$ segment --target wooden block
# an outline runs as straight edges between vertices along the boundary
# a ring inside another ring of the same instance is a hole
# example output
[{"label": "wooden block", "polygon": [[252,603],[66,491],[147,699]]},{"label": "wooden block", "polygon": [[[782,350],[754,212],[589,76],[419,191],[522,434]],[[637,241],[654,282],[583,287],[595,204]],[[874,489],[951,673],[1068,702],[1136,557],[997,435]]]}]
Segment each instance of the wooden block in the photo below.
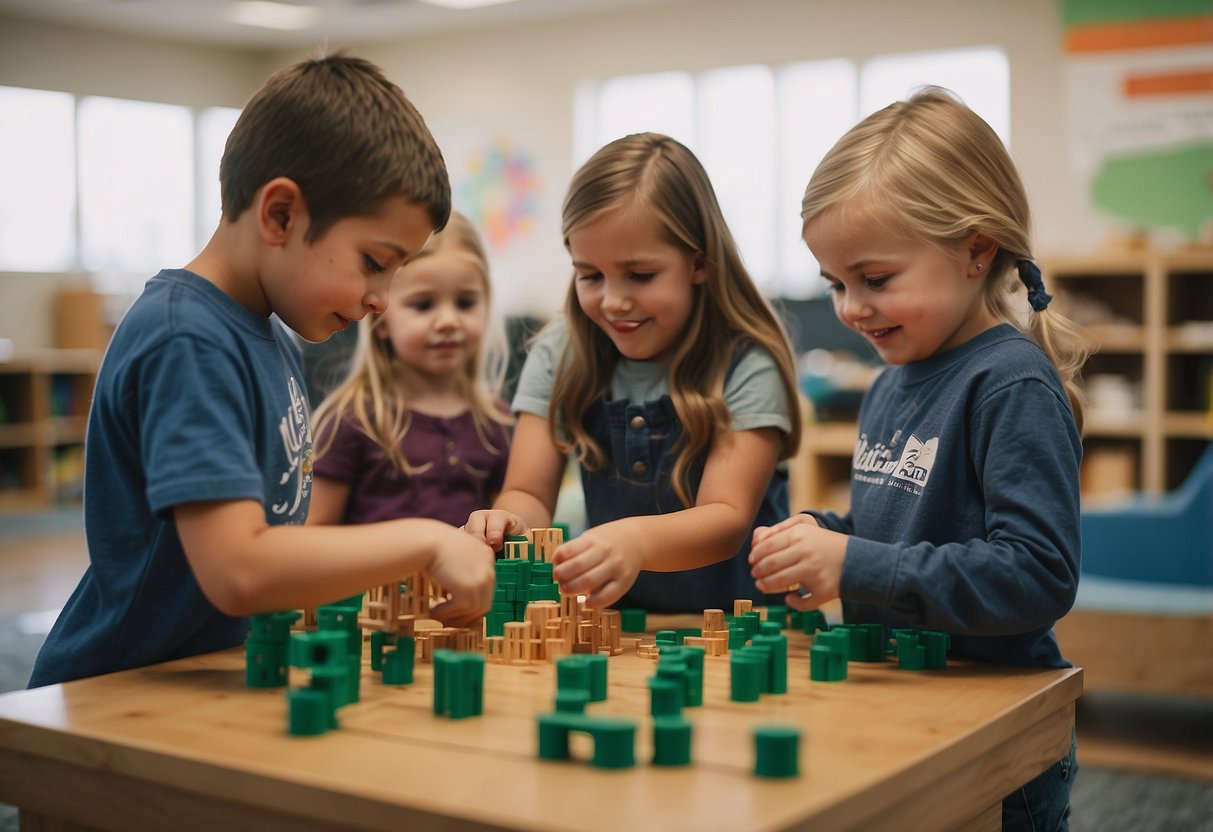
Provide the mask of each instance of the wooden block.
[{"label": "wooden block", "polygon": [[735,599],[734,604],[734,618],[739,617],[744,614],[752,611],[753,605],[752,601],[748,599]]},{"label": "wooden block", "polygon": [[704,609],[704,621],[702,629],[705,634],[711,631],[717,631],[725,629],[724,622],[724,614],[722,609]]}]

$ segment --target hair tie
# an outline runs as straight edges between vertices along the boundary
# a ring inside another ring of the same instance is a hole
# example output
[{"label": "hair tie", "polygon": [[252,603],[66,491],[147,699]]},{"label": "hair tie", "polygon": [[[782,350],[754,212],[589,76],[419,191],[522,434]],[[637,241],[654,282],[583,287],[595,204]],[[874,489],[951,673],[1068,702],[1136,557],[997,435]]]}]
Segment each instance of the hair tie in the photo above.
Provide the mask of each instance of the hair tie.
[{"label": "hair tie", "polygon": [[1052,298],[1045,290],[1041,271],[1033,261],[1028,259],[1017,259],[1016,264],[1020,280],[1028,290],[1028,300],[1033,310],[1037,312],[1043,311],[1048,305]]}]

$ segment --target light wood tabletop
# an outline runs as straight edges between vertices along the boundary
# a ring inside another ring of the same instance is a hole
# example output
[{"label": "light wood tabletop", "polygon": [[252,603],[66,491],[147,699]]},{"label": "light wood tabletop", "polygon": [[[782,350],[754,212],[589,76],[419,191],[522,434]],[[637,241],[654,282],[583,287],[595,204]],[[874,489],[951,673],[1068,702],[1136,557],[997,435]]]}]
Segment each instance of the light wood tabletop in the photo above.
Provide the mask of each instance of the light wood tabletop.
[{"label": "light wood tabletop", "polygon": [[[809,636],[786,630],[789,640],[789,692],[752,703],[731,702],[728,657],[705,658],[703,705],[684,709],[694,728],[691,765],[671,768],[651,765],[653,743],[647,683],[656,661],[628,651],[609,660],[607,700],[590,704],[586,714],[632,718],[637,723],[635,767],[607,770],[589,765],[589,737],[573,735],[573,760],[538,759],[536,715],[552,711],[556,681],[551,663],[485,666],[483,715],[456,720],[433,715],[433,665],[418,663],[412,685],[389,688],[364,664],[360,701],[338,710],[339,729],[313,738],[288,735],[284,689],[246,689],[243,650],[232,650],[0,697],[0,801],[21,806],[23,829],[325,830],[336,829],[450,830],[455,829],[578,830],[880,830],[998,829],[1000,799],[1067,753],[1083,671],[1015,669],[951,659],[946,671],[900,671],[895,661],[850,664],[848,680],[829,684],[808,679]],[[800,727],[800,776],[779,780],[755,776],[754,729],[770,723]],[[292,683],[306,684],[306,671],[292,670]]]}]

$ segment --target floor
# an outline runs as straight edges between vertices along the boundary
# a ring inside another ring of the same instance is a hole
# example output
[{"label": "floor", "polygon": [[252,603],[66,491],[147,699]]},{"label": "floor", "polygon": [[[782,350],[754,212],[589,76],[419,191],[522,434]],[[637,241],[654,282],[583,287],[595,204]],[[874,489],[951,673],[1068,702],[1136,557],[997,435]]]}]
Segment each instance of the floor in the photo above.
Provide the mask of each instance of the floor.
[{"label": "floor", "polygon": [[[1102,692],[1084,695],[1077,709],[1080,773],[1074,784],[1072,829],[1078,832],[1213,832],[1213,701],[1190,697],[1161,697]],[[0,518],[0,692],[24,686],[36,650],[88,563],[78,510],[69,508],[38,515]],[[16,811],[0,804],[0,832],[17,832]]]}]

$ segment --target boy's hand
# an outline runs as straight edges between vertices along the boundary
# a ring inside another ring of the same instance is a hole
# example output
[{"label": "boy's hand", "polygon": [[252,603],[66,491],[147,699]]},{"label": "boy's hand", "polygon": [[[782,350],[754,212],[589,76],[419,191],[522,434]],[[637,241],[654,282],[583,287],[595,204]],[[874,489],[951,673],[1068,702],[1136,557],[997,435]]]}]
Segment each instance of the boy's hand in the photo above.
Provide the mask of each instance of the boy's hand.
[{"label": "boy's hand", "polygon": [[500,509],[473,511],[467,522],[462,528],[465,532],[486,543],[495,552],[503,550],[505,536],[524,535],[528,530],[523,520],[513,513]]},{"label": "boy's hand", "polygon": [[[789,606],[800,611],[814,609],[839,596],[848,536],[821,528],[811,515],[798,514],[772,527],[760,527],[754,530],[749,560],[752,575],[761,591],[772,593],[788,590],[785,600]],[[798,585],[798,590],[789,589]]]},{"label": "boy's hand", "polygon": [[553,576],[564,593],[586,595],[586,607],[595,608],[605,607],[621,598],[635,581],[641,566],[639,547],[631,543],[614,531],[599,527],[587,531],[557,548],[553,556]]},{"label": "boy's hand", "polygon": [[428,571],[431,577],[449,595],[449,599],[431,608],[431,615],[448,626],[463,627],[473,623],[491,609],[495,579],[493,551],[481,541],[449,526],[451,532],[440,538],[437,551],[431,561]]}]

